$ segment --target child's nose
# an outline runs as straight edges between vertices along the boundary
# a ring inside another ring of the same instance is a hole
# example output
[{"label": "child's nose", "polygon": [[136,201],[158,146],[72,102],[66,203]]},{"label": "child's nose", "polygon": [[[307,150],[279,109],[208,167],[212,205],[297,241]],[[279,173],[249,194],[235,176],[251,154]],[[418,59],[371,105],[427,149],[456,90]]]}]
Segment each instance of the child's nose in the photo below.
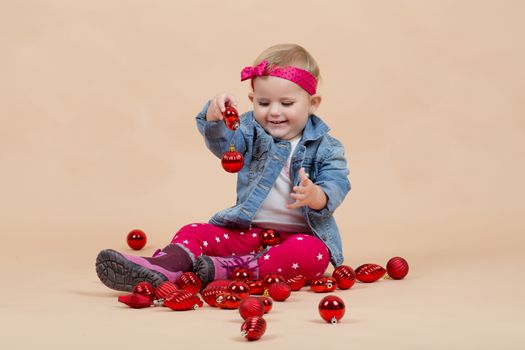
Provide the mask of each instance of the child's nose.
[{"label": "child's nose", "polygon": [[270,115],[275,116],[279,116],[280,114],[280,109],[278,105],[278,104],[275,103],[271,105],[270,110]]}]

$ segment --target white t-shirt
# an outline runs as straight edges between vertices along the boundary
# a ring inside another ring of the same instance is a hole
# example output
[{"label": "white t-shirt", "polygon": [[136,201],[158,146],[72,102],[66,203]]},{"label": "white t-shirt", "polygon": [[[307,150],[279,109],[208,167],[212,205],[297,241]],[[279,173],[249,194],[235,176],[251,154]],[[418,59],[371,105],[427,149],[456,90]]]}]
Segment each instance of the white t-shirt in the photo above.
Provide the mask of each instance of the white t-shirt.
[{"label": "white t-shirt", "polygon": [[265,228],[271,228],[278,231],[291,232],[311,232],[303,216],[300,208],[292,209],[288,209],[285,205],[294,203],[296,201],[290,195],[293,186],[290,177],[290,165],[292,155],[302,136],[300,135],[290,141],[291,145],[291,150],[290,155],[287,160],[270,191],[253,218],[252,222],[253,226]]}]

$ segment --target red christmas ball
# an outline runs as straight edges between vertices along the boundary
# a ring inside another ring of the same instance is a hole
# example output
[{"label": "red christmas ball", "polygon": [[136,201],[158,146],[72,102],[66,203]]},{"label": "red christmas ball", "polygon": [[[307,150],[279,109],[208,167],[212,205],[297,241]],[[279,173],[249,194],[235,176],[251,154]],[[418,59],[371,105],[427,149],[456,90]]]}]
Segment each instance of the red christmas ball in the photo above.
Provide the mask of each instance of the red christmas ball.
[{"label": "red christmas ball", "polygon": [[249,281],[245,282],[248,284],[250,290],[250,294],[253,295],[262,295],[264,292],[264,288],[262,280],[255,280],[253,281]]},{"label": "red christmas ball", "polygon": [[195,273],[191,272],[185,272],[179,277],[175,283],[180,289],[186,290],[194,294],[197,294],[200,290],[202,286],[202,282],[198,276]]},{"label": "red christmas ball", "polygon": [[192,310],[193,309],[195,310],[203,306],[202,300],[197,296],[189,291],[183,290],[179,290],[172,293],[164,299],[163,305],[168,307],[173,310],[178,311]]},{"label": "red christmas ball", "polygon": [[286,279],[286,283],[290,285],[292,291],[297,291],[304,287],[306,283],[306,277],[300,274],[298,274],[289,277]]},{"label": "red christmas ball", "polygon": [[259,239],[261,246],[265,247],[268,246],[274,246],[281,243],[282,242],[282,238],[280,234],[280,233],[273,229],[264,229],[259,232]]},{"label": "red christmas ball", "polygon": [[276,301],[285,301],[291,294],[291,288],[287,283],[283,282],[276,282],[272,284],[271,284],[268,290],[270,297]]},{"label": "red christmas ball", "polygon": [[248,281],[253,279],[253,274],[249,269],[240,267],[234,269],[230,277],[233,280],[237,280]]},{"label": "red christmas ball", "polygon": [[236,130],[238,129],[240,125],[240,121],[237,110],[233,107],[231,106],[226,106],[225,110],[223,113],[224,121],[226,126],[231,130]]},{"label": "red christmas ball", "polygon": [[118,297],[118,301],[127,305],[132,308],[145,308],[151,306],[151,301],[149,297],[140,294],[132,293],[133,294],[123,295]]},{"label": "red christmas ball", "polygon": [[250,290],[249,285],[242,281],[233,281],[228,285],[227,289],[229,292],[237,294],[242,299],[247,298],[250,294]]},{"label": "red christmas ball", "polygon": [[127,236],[127,243],[129,247],[135,250],[139,250],[143,248],[146,244],[147,242],[147,237],[145,233],[141,230],[137,229],[133,229],[135,230],[130,231]]},{"label": "red christmas ball", "polygon": [[169,281],[165,281],[158,285],[156,289],[155,290],[155,299],[160,300],[158,299],[163,299],[165,298],[173,292],[179,290],[179,288],[173,283]]},{"label": "red christmas ball", "polygon": [[148,297],[152,302],[155,297],[155,289],[152,284],[146,281],[143,281],[138,283],[133,287],[132,292],[133,293],[142,295]]},{"label": "red christmas ball", "polygon": [[272,299],[270,297],[260,296],[262,297],[258,297],[262,302],[264,306],[265,313],[267,313],[272,309],[273,303]]},{"label": "red christmas ball", "polygon": [[310,289],[315,292],[318,293],[322,293],[331,292],[335,290],[337,286],[337,282],[336,282],[335,278],[329,277],[321,277],[315,279],[311,281],[310,285]]},{"label": "red christmas ball", "polygon": [[282,275],[273,273],[269,273],[262,280],[264,288],[266,289],[272,284],[276,282],[286,282],[286,280]]},{"label": "red christmas ball", "polygon": [[217,305],[222,309],[237,309],[242,299],[240,298],[238,294],[233,293],[226,291],[227,292],[219,293],[216,299],[216,305]]},{"label": "red christmas ball", "polygon": [[400,257],[393,257],[388,261],[386,269],[389,276],[394,279],[402,279],[407,275],[409,270],[409,266],[407,262],[404,258]]},{"label": "red christmas ball", "polygon": [[322,318],[327,322],[334,324],[338,322],[345,314],[345,305],[342,299],[334,295],[328,295],[321,300],[318,306],[319,313]]},{"label": "red christmas ball", "polygon": [[221,163],[225,171],[232,173],[235,173],[240,171],[244,165],[244,157],[239,152],[235,150],[235,148],[232,143],[229,150],[224,154],[222,158]]},{"label": "red christmas ball", "polygon": [[239,312],[242,318],[245,319],[252,316],[263,316],[265,312],[265,307],[263,303],[259,298],[255,297],[247,297],[240,302],[239,307]]},{"label": "red christmas ball", "polygon": [[369,283],[374,282],[383,277],[386,271],[383,267],[377,264],[369,263],[358,266],[355,271],[357,280],[365,283]]},{"label": "red christmas ball", "polygon": [[339,289],[345,290],[350,288],[354,285],[356,278],[356,274],[354,270],[350,266],[344,265],[340,265],[333,271],[332,276],[337,281],[337,285]]},{"label": "red christmas ball", "polygon": [[208,285],[208,286],[200,292],[201,296],[207,304],[213,307],[218,307],[217,302],[216,304],[217,296],[221,293],[223,293],[227,291],[227,287],[225,286],[214,285],[212,286]]},{"label": "red christmas ball", "polygon": [[246,319],[245,321],[241,326],[241,336],[245,337],[246,339],[251,341],[260,339],[265,332],[266,328],[266,321],[261,317],[257,316],[253,316]]}]

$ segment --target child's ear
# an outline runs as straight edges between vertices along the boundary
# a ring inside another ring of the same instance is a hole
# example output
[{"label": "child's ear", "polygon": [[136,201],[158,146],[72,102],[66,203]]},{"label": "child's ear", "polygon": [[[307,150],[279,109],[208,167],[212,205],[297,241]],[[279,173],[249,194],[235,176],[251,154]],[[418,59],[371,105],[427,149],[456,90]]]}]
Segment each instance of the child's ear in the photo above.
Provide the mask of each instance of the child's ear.
[{"label": "child's ear", "polygon": [[251,91],[248,95],[249,100],[253,103],[254,93],[252,92]]},{"label": "child's ear", "polygon": [[322,99],[321,95],[316,94],[311,96],[310,97],[310,114],[316,113],[315,112],[319,106],[322,100]]}]

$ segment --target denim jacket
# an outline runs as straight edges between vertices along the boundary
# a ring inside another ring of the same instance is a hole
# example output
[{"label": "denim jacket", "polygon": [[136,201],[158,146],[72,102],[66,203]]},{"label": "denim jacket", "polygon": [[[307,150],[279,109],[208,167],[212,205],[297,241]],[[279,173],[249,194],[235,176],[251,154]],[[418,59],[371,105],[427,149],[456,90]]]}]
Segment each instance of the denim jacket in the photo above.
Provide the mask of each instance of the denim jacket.
[{"label": "denim jacket", "polygon": [[[236,205],[218,212],[208,222],[215,225],[241,229],[250,228],[252,219],[272,187],[289,156],[291,148],[290,142],[273,138],[255,119],[252,110],[240,116],[240,127],[235,131],[229,130],[223,121],[206,121],[206,114],[210,101],[196,117],[198,130],[204,137],[206,145],[220,159],[232,143],[244,157],[244,165],[237,177],[237,201]],[[322,188],[328,198],[327,205],[322,210],[315,210],[306,206],[300,207],[305,219],[313,234],[324,242],[330,252],[332,265],[337,266],[343,264],[342,245],[340,234],[333,214],[350,190],[349,174],[343,146],[338,140],[328,135],[329,127],[317,116],[311,115],[303,131],[303,135],[291,158],[290,173],[292,183],[295,187],[300,183],[299,169],[303,167],[311,180]]]}]

